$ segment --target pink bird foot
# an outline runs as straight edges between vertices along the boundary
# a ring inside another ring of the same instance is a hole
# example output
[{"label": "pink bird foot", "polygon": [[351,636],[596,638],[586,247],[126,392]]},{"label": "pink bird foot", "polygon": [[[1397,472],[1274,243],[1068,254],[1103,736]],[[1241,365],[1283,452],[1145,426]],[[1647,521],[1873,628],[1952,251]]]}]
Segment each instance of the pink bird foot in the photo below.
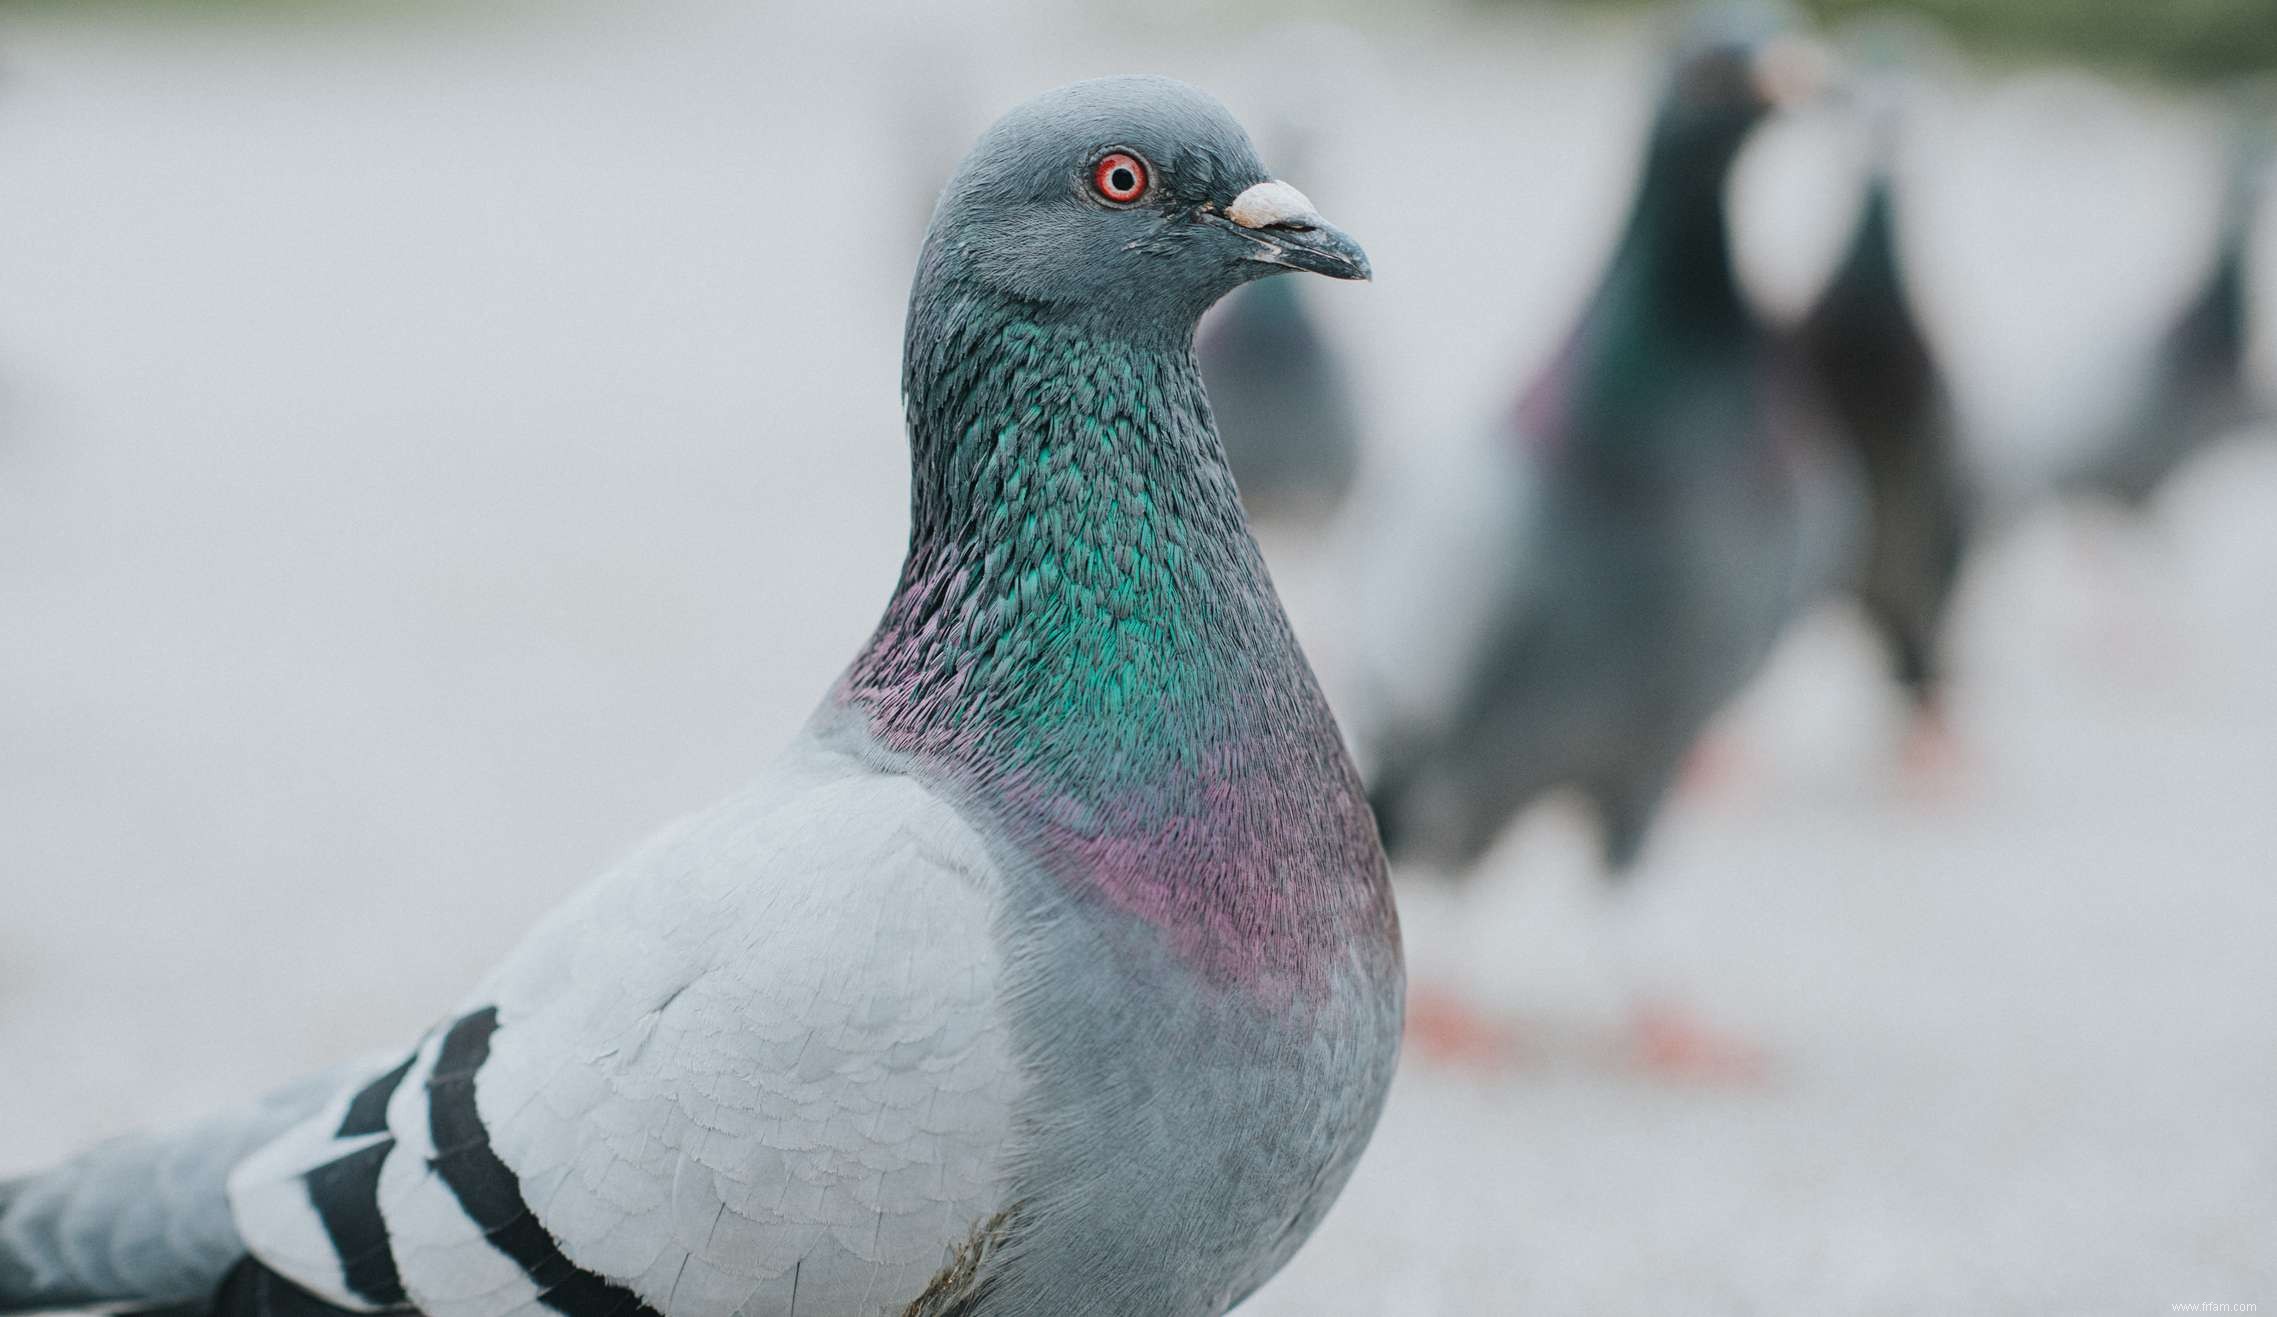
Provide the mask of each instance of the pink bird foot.
[{"label": "pink bird foot", "polygon": [[1898,752],[1898,771],[1903,794],[1921,802],[1945,803],[1967,794],[1976,765],[1974,754],[1941,709],[1933,705],[1920,710],[1907,725]]},{"label": "pink bird foot", "polygon": [[1694,799],[1727,800],[1743,794],[1748,783],[1755,779],[1757,766],[1746,745],[1728,731],[1711,730],[1700,737],[1687,754],[1681,767],[1677,783],[1677,793]]},{"label": "pink bird foot", "polygon": [[1520,1030],[1455,991],[1423,985],[1410,990],[1407,1007],[1405,1045],[1410,1054],[1429,1064],[1447,1068],[1499,1069],[1513,1065],[1523,1058]]},{"label": "pink bird foot", "polygon": [[1630,1018],[1631,1059],[1642,1071],[1665,1081],[1686,1084],[1753,1086],[1767,1081],[1772,1069],[1769,1051],[1739,1037],[1719,1031],[1685,1007],[1669,1002],[1650,1002],[1637,1005]]}]

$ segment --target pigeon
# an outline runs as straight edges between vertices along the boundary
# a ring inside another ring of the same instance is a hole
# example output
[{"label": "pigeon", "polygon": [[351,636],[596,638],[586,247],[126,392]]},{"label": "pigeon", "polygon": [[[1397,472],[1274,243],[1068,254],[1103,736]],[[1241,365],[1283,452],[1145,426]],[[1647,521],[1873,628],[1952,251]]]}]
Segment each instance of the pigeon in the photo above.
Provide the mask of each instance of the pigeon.
[{"label": "pigeon", "polygon": [[1820,396],[1857,458],[1867,500],[1867,536],[1853,589],[1868,619],[1887,649],[1895,676],[1919,717],[1932,725],[1939,718],[1944,628],[1969,535],[1970,511],[1960,462],[1955,408],[1942,373],[1910,303],[1899,255],[1892,165],[1895,106],[1884,97],[1868,107],[1872,156],[1858,220],[1836,271],[1795,334]]},{"label": "pigeon", "polygon": [[1796,448],[1808,416],[1794,364],[1742,295],[1728,248],[1723,194],[1732,161],[1754,125],[1785,98],[1799,52],[1792,38],[1734,39],[1717,29],[1682,48],[1657,113],[1640,188],[1605,277],[1563,349],[1492,436],[1493,486],[1513,492],[1489,507],[1445,519],[1480,542],[1493,573],[1431,606],[1468,615],[1449,631],[1450,680],[1416,682],[1429,699],[1402,698],[1403,671],[1377,677],[1386,694],[1372,799],[1394,862],[1420,860],[1456,873],[1474,866],[1515,813],[1554,787],[1577,787],[1599,815],[1606,870],[1625,875],[1637,861],[1652,817],[1701,729],[1756,669],[1805,595],[1807,528]]},{"label": "pigeon", "polygon": [[[1762,665],[1786,622],[1832,580],[1842,538],[1825,425],[1787,342],[1745,301],[1729,251],[1724,193],[1736,153],[1768,111],[1818,90],[1824,56],[1801,37],[1716,24],[1681,44],[1651,130],[1640,187],[1606,273],[1562,350],[1489,436],[1486,471],[1471,470],[1408,536],[1437,547],[1401,546],[1404,586],[1379,595],[1374,632],[1404,639],[1364,660],[1374,755],[1371,799],[1396,868],[1471,874],[1515,815],[1555,790],[1571,789],[1596,818],[1603,873],[1616,880],[1635,872],[1654,816],[1710,720]],[[1677,1079],[1754,1073],[1754,1057],[1632,984],[1628,1055]],[[1510,1032],[1440,989],[1416,995],[1409,1036],[1425,1055],[1453,1061],[1511,1049],[1481,1042]],[[1388,608],[1431,616],[1393,623]]]},{"label": "pigeon", "polygon": [[285,1316],[410,1309],[440,1317],[913,1314],[917,1317],[1222,1314],[1275,1272],[1321,1220],[1372,1133],[1399,1050],[1405,979],[1386,867],[1356,771],[1269,584],[1210,421],[1191,341],[1201,312],[1232,287],[1278,271],[1367,279],[1367,257],[1293,186],[1268,176],[1236,121],[1204,93],[1165,78],[1125,77],[1074,84],[1016,107],[982,136],[938,201],[909,300],[903,383],[912,475],[909,555],[880,623],[777,766],[721,805],[677,823],[550,915],[453,1012],[403,1052],[353,1065],[181,1134],[124,1140],[0,1189],[0,1311],[85,1305]]},{"label": "pigeon", "polygon": [[2058,488],[2074,498],[2100,498],[2131,514],[2142,514],[2167,478],[2217,440],[2268,415],[2267,403],[2256,395],[2247,362],[2248,302],[2247,254],[2272,155],[2272,130],[2263,119],[2267,107],[2257,106],[2243,113],[2233,130],[2227,180],[2221,204],[2213,260],[2197,290],[2156,344],[2142,395],[2087,458],[2058,475]]}]

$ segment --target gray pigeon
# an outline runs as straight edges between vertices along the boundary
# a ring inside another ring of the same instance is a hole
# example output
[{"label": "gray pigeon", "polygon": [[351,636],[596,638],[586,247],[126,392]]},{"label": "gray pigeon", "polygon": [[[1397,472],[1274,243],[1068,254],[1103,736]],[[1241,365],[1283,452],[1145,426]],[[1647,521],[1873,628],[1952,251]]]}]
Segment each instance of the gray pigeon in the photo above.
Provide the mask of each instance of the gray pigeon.
[{"label": "gray pigeon", "polygon": [[2219,217],[2214,259],[2197,290],[2156,345],[2142,396],[2087,458],[2059,476],[2059,488],[2075,497],[2102,497],[2130,512],[2141,513],[2167,478],[2218,439],[2269,414],[2266,402],[2256,396],[2247,367],[2248,300],[2247,251],[2273,153],[2267,105],[2254,104],[2241,114],[2233,130],[2227,179]]},{"label": "gray pigeon", "polygon": [[115,1143],[0,1190],[0,1311],[96,1306],[278,1316],[414,1310],[439,1317],[708,1315],[1220,1315],[1276,1272],[1321,1219],[1369,1137],[1390,1082],[1401,1026],[1403,971],[1384,863],[1355,773],[1249,537],[1192,358],[1198,315],[1231,288],[1283,269],[1365,279],[1366,257],[1291,186],[1268,177],[1240,128],[1213,99],[1162,78],[1117,78],[1062,88],[1012,111],[970,153],[936,208],[910,299],[904,370],[913,520],[907,563],[878,628],[776,768],[722,805],[678,823],[548,917],[448,1018],[410,1046],[183,1134]]},{"label": "gray pigeon", "polygon": [[[1575,787],[1598,816],[1607,871],[1623,875],[1636,863],[1652,819],[1697,736],[1764,660],[1777,634],[1821,579],[1809,491],[1822,440],[1797,369],[1742,295],[1729,252],[1724,193],[1732,162],[1751,130],[1773,105],[1804,89],[1808,48],[1793,38],[1716,27],[1696,32],[1679,52],[1655,118],[1639,191],[1606,275],[1562,351],[1492,438],[1498,474],[1481,479],[1514,491],[1489,520],[1492,580],[1431,592],[1441,608],[1478,610],[1448,645],[1453,675],[1425,706],[1391,697],[1372,798],[1394,861],[1420,860],[1457,873],[1473,866],[1518,811],[1554,788]],[[1412,675],[1392,670],[1376,682],[1395,689]]]},{"label": "gray pigeon", "polygon": [[1817,387],[1856,456],[1867,496],[1868,537],[1855,588],[1862,606],[1889,653],[1896,677],[1919,712],[1934,717],[1943,678],[1942,637],[1969,532],[1968,495],[1960,468],[1956,416],[1946,383],[1911,306],[1899,257],[1891,165],[1893,124],[1887,106],[1874,107],[1874,158],[1857,224],[1840,265],[1796,335]]}]

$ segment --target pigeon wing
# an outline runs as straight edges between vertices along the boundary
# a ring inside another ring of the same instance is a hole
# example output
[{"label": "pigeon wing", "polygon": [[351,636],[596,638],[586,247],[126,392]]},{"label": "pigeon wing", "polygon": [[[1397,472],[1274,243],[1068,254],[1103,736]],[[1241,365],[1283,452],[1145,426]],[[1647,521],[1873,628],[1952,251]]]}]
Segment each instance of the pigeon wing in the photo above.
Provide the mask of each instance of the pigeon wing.
[{"label": "pigeon wing", "polygon": [[914,781],[811,746],[780,775],[669,831],[550,917],[452,1020],[434,1030],[403,1064],[265,1149],[231,1179],[232,1203],[253,1254],[329,1302],[369,1309],[408,1302],[437,1317],[494,1317],[507,1313],[771,1313],[872,1310],[913,1297],[973,1230],[1001,1207],[1001,1151],[1017,1082],[1000,1003],[1003,963],[993,931],[998,885],[992,856],[956,810]]}]

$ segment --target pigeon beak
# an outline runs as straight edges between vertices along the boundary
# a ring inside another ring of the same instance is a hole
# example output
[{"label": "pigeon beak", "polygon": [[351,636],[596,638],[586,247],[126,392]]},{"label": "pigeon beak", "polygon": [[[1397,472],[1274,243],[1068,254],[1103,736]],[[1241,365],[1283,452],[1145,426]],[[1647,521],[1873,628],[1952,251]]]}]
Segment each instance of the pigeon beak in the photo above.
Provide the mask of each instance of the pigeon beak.
[{"label": "pigeon beak", "polygon": [[1831,94],[1837,86],[1838,60],[1825,44],[1804,36],[1786,34],[1771,38],[1755,50],[1748,62],[1748,76],[1761,103],[1774,110],[1792,110]]},{"label": "pigeon beak", "polygon": [[1254,244],[1249,259],[1339,279],[1370,280],[1373,274],[1366,254],[1355,241],[1321,217],[1311,201],[1299,189],[1278,180],[1268,180],[1247,187],[1225,211],[1225,219]]}]

